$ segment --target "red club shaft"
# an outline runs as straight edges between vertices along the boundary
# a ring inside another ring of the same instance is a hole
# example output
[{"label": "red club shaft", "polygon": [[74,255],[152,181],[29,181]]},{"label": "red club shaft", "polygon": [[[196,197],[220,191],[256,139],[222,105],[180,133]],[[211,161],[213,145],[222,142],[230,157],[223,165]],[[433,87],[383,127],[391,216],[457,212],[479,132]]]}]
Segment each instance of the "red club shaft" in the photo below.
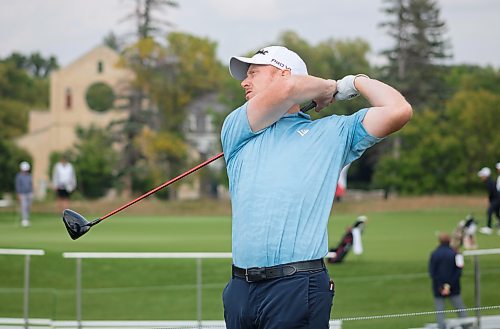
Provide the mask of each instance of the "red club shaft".
[{"label": "red club shaft", "polygon": [[192,173],[205,166],[218,159],[224,155],[223,153],[220,153],[215,156],[198,165],[187,171],[168,181],[157,187],[142,195],[122,206],[114,210],[100,218],[99,221],[101,221],[119,212],[156,192],[173,183]]}]

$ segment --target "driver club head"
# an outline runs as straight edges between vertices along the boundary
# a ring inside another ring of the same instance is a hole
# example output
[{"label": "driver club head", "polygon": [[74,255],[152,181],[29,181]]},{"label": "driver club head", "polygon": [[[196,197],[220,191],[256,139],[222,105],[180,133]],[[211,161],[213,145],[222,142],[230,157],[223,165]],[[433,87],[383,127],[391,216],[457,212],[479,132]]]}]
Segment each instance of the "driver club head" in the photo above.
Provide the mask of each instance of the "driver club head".
[{"label": "driver club head", "polygon": [[74,211],[69,209],[64,209],[62,217],[64,224],[70,236],[74,241],[89,231],[92,226],[97,223],[96,221],[92,222],[88,222],[83,216]]}]

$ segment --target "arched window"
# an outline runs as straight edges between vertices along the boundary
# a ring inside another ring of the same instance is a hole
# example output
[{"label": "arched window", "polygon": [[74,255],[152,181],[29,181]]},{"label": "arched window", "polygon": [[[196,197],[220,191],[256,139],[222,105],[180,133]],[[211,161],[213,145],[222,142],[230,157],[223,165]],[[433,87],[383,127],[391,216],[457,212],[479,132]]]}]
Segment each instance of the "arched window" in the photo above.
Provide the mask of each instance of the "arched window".
[{"label": "arched window", "polygon": [[65,95],[65,106],[66,110],[71,110],[72,106],[72,93],[71,88],[66,88]]},{"label": "arched window", "polygon": [[99,73],[103,73],[104,71],[104,63],[102,61],[98,61],[97,68],[97,72]]}]

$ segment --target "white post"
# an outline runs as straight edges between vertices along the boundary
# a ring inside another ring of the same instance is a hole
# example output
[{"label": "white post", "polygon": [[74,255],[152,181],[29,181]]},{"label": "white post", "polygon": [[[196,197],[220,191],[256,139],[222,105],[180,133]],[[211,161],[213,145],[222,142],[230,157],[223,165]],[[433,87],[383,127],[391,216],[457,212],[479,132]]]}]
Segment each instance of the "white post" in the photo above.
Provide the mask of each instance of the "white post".
[{"label": "white post", "polygon": [[26,255],[25,256],[25,260],[24,281],[24,289],[23,310],[23,315],[25,327],[25,329],[28,329],[29,325],[29,290],[30,268],[30,255],[28,254]]},{"label": "white post", "polygon": [[197,253],[189,252],[185,253],[153,252],[147,252],[143,253],[139,252],[92,252],[88,253],[82,252],[63,252],[63,258],[76,258],[77,262],[76,277],[76,307],[78,327],[80,329],[82,328],[82,275],[81,270],[83,258],[106,259],[139,259],[137,258],[150,259],[164,258],[171,259],[196,259],[197,283],[197,314],[198,328],[202,327],[202,258],[213,259],[228,259],[232,258],[232,254],[227,252],[201,253]]},{"label": "white post", "polygon": [[23,308],[24,328],[28,329],[29,325],[29,294],[30,286],[29,282],[30,276],[30,255],[43,255],[45,254],[44,250],[40,250],[36,249],[37,250],[27,249],[0,249],[0,255],[25,255],[24,274],[24,283],[23,304]]},{"label": "white post", "polygon": [[78,329],[82,329],[82,274],[82,259],[77,257],[76,262],[76,315],[77,325]]},{"label": "white post", "polygon": [[202,262],[201,258],[197,258],[196,260],[197,268],[197,312],[198,328],[201,329],[202,327]]},{"label": "white post", "polygon": [[475,298],[476,316],[476,322],[477,328],[481,328],[480,322],[480,303],[481,305],[480,298],[480,274],[479,257],[478,255],[474,255],[474,267],[475,287]]},{"label": "white post", "polygon": [[463,252],[464,256],[474,256],[474,271],[475,285],[474,283],[475,289],[475,296],[476,318],[477,318],[476,322],[477,328],[481,328],[480,322],[480,307],[481,303],[480,288],[480,275],[479,256],[483,255],[487,255],[500,254],[500,249],[482,249],[477,250],[467,250]]}]

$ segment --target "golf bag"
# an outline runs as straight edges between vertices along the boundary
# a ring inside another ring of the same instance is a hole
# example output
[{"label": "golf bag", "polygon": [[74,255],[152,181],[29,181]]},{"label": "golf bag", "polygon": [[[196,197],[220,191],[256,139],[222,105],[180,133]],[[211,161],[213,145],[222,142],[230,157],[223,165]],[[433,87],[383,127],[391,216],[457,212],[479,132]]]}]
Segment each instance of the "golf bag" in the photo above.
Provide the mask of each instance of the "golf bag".
[{"label": "golf bag", "polygon": [[328,251],[335,253],[335,255],[327,258],[327,263],[338,263],[342,262],[345,257],[352,248],[353,252],[357,255],[361,255],[363,251],[361,237],[365,224],[366,220],[367,220],[366,216],[359,216],[351,227],[347,228],[345,234],[344,234],[336,248],[332,248]]},{"label": "golf bag", "polygon": [[472,249],[476,249],[477,245],[475,236],[477,229],[477,222],[472,215],[469,214],[465,219],[460,221],[457,226],[453,233],[452,238],[450,244],[451,247],[458,251],[463,246],[465,250]]}]

